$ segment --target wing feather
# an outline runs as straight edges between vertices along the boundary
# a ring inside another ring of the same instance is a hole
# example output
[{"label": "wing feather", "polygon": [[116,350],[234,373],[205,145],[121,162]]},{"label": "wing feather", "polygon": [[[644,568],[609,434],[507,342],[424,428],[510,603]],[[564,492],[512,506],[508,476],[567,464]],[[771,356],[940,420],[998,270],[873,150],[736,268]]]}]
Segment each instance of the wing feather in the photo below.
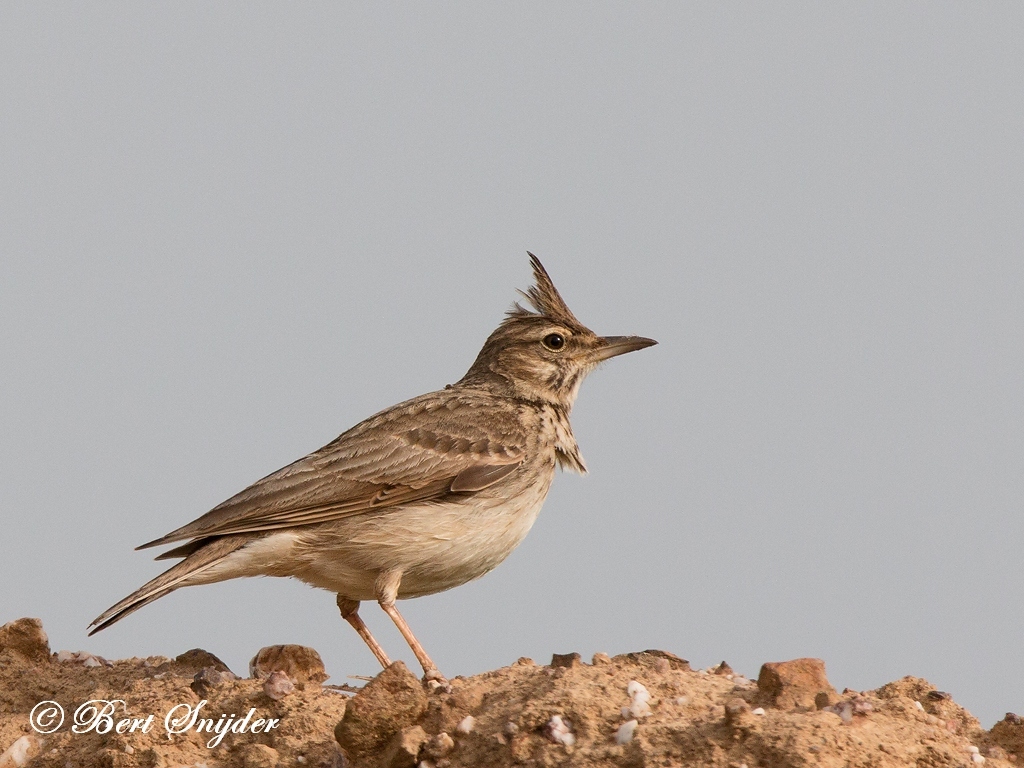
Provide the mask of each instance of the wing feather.
[{"label": "wing feather", "polygon": [[[440,499],[449,494],[477,492],[512,474],[525,458],[526,435],[513,405],[497,408],[492,395],[478,404],[470,394],[440,391],[397,405],[359,424],[319,450],[259,480],[194,521],[138,548],[145,548],[181,540],[315,524],[417,502]],[[449,417],[454,408],[466,404],[458,419]]]}]

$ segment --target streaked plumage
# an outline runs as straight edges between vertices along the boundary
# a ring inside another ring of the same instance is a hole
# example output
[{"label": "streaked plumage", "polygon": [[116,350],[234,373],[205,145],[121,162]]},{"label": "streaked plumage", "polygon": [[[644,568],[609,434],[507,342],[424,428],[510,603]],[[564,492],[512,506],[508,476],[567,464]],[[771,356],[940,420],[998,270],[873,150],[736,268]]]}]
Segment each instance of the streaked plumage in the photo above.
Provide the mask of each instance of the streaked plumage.
[{"label": "streaked plumage", "polygon": [[516,305],[487,341],[467,374],[457,383],[388,408],[358,424],[322,448],[260,480],[196,520],[140,547],[187,542],[157,557],[184,559],[103,613],[93,623],[95,633],[179,587],[257,575],[291,576],[335,592],[343,615],[358,631],[384,666],[390,663],[357,614],[358,601],[376,599],[398,625],[429,676],[441,677],[393,605],[395,600],[440,592],[485,574],[508,556],[530,529],[548,492],[556,465],[582,473],[586,471],[568,419],[582,379],[602,360],[656,343],[640,337],[599,337],[582,325],[565,305],[540,262],[530,254],[536,284],[523,294],[534,311]]}]

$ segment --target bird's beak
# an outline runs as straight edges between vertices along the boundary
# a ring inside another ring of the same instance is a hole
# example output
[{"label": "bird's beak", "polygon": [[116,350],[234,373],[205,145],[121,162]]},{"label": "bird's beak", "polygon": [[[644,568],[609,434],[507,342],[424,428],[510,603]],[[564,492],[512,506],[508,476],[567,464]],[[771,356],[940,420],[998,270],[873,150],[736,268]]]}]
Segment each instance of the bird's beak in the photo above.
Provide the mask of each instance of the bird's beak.
[{"label": "bird's beak", "polygon": [[592,353],[592,361],[600,362],[619,355],[638,350],[657,344],[656,340],[637,336],[609,336],[598,339],[601,343]]}]

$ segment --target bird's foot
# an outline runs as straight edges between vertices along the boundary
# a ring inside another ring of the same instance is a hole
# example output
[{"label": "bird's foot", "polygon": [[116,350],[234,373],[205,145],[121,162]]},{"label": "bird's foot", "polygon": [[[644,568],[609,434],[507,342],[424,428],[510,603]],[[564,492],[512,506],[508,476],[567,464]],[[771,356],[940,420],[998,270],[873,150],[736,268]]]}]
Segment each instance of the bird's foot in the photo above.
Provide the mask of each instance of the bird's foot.
[{"label": "bird's foot", "polygon": [[452,693],[452,686],[448,681],[436,668],[432,668],[425,671],[424,681],[431,692],[437,692]]}]

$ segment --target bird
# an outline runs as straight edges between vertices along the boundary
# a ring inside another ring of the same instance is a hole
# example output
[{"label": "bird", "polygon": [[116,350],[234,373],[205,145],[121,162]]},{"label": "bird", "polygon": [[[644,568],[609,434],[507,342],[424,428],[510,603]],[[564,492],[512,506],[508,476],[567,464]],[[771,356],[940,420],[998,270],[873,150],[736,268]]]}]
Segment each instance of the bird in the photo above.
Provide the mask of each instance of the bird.
[{"label": "bird", "polygon": [[583,379],[604,360],[657,344],[653,339],[637,336],[598,336],[574,317],[539,259],[528,251],[534,283],[512,307],[488,338],[467,373],[456,383],[400,403],[367,418],[321,448],[250,485],[195,520],[136,549],[186,542],[155,557],[180,561],[105,611],[90,624],[90,636],[179,588],[251,576],[291,577],[336,594],[338,609],[385,669],[392,663],[359,615],[360,602],[375,600],[396,625],[422,667],[425,681],[448,684],[395,605],[397,600],[436,594],[482,576],[497,566],[520,544],[536,520],[557,468],[582,474],[588,472],[568,419]]}]

